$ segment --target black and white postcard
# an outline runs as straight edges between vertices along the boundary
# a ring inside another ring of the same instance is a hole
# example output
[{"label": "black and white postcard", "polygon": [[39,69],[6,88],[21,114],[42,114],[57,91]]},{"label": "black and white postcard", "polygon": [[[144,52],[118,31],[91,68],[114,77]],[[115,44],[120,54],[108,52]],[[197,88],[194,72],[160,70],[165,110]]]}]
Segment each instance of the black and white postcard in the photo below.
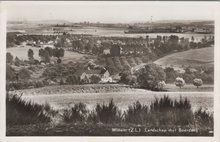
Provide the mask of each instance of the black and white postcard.
[{"label": "black and white postcard", "polygon": [[219,29],[220,7],[219,2],[183,2],[128,1],[38,1],[26,2],[2,2],[0,11],[1,17],[1,71],[1,137],[0,141],[35,141],[40,138],[45,141],[63,141],[67,140],[84,141],[175,141],[204,141],[217,142],[219,138],[219,71]]}]

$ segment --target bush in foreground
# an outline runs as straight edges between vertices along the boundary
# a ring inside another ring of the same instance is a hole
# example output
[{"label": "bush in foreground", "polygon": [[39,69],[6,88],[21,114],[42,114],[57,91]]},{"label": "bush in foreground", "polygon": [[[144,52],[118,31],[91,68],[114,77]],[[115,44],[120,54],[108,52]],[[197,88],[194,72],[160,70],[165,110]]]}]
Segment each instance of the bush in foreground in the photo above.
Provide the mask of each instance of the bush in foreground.
[{"label": "bush in foreground", "polygon": [[125,114],[125,122],[129,123],[138,124],[145,124],[149,122],[149,115],[150,117],[149,108],[145,105],[143,105],[138,101],[136,102],[132,105],[129,106],[128,109]]},{"label": "bush in foreground", "polygon": [[116,123],[121,121],[122,119],[121,113],[120,111],[113,101],[113,99],[108,103],[110,104],[105,104],[103,103],[102,105],[98,104],[96,106],[95,111],[91,112],[89,116],[89,120],[91,120],[93,122],[111,123]]},{"label": "bush in foreground", "polygon": [[[187,98],[183,99],[181,96],[179,100],[173,100],[167,96],[165,96],[159,99],[156,98],[149,106],[142,104],[138,101],[128,107],[128,109],[123,113],[112,100],[107,104],[97,104],[93,111],[88,111],[85,104],[81,103],[76,104],[70,109],[65,109],[61,115],[64,122],[81,124],[86,123],[91,123],[96,124],[100,123],[105,124],[116,124],[114,125],[122,124],[126,126],[133,125],[149,126],[174,127],[184,126],[185,127],[206,129],[213,130],[213,114],[207,112],[200,109],[194,112],[192,111],[190,102]],[[48,104],[44,105],[34,104],[29,101],[27,102],[21,99],[21,97],[16,95],[12,96],[7,95],[6,104],[6,119],[7,125],[37,124],[50,122],[53,117],[57,114]]]},{"label": "bush in foreground", "polygon": [[63,118],[65,122],[82,122],[86,120],[87,112],[86,105],[82,103],[77,103],[79,104],[75,104],[74,107],[73,106],[70,110],[66,109],[64,111],[62,115]]},{"label": "bush in foreground", "polygon": [[149,106],[142,104],[138,101],[129,106],[127,110],[123,114],[119,108],[114,103],[112,99],[108,104],[97,104],[94,110],[89,112],[90,111],[86,111],[85,112],[86,108],[85,104],[81,104],[82,108],[78,109],[79,104],[77,104],[71,109],[69,111],[65,110],[63,117],[64,122],[90,122],[94,123],[115,124],[122,124],[131,125],[129,124],[148,126],[192,126],[197,123],[200,126],[208,127],[209,128],[213,128],[213,116],[204,111],[199,110],[193,113],[190,102],[187,98],[183,99],[181,96],[179,100],[173,100],[167,96],[165,96],[159,99],[157,97]]},{"label": "bush in foreground", "polygon": [[204,110],[203,111],[201,107],[200,109],[198,109],[195,113],[195,118],[197,122],[197,124],[201,127],[205,127],[212,128],[214,127],[213,114],[211,114],[207,112]]},{"label": "bush in foreground", "polygon": [[9,125],[31,124],[42,123],[50,122],[53,115],[55,115],[56,111],[55,111],[51,108],[49,104],[41,105],[33,103],[29,101],[22,100],[21,97],[22,96],[15,95],[11,95],[11,96],[7,94],[6,101],[6,124]]}]

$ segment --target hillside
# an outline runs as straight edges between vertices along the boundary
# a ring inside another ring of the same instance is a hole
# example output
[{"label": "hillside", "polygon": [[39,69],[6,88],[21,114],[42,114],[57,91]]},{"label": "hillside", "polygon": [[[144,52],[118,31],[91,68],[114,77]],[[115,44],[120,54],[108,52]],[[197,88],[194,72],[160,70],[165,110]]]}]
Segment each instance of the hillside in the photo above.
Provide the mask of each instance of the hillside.
[{"label": "hillside", "polygon": [[166,56],[159,59],[154,62],[155,63],[162,66],[172,66],[176,67],[189,66],[197,66],[206,65],[210,65],[214,64],[214,48],[212,47],[208,48],[206,48],[194,49],[186,51],[175,53]]}]

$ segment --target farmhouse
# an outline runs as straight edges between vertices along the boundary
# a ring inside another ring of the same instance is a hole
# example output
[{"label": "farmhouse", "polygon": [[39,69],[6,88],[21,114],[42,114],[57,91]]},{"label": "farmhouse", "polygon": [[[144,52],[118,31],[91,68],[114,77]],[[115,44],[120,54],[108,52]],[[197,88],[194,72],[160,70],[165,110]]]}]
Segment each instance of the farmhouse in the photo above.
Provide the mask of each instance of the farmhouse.
[{"label": "farmhouse", "polygon": [[82,80],[87,79],[88,79],[89,82],[91,82],[91,77],[94,76],[100,77],[101,81],[99,81],[103,83],[108,82],[112,82],[112,80],[110,76],[110,72],[109,74],[108,70],[79,70],[75,72],[75,76],[79,77],[81,82]]}]

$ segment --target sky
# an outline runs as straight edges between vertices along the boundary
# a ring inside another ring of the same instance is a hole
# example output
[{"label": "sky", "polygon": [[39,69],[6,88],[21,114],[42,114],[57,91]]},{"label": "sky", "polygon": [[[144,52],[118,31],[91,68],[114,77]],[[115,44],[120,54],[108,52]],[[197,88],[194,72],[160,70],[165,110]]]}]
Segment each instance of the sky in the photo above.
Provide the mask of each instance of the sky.
[{"label": "sky", "polygon": [[75,1],[53,2],[36,2],[7,2],[7,19],[11,21],[18,20],[20,21],[25,20],[29,21],[48,20],[66,20],[72,22],[81,22],[86,21],[93,22],[116,23],[142,22],[151,21],[151,16],[153,21],[164,20],[213,20],[215,15],[215,2],[161,2],[155,1],[147,2],[141,1],[137,2],[125,1],[116,2],[112,1],[107,1],[103,2],[99,1],[88,2],[84,1],[79,2]]}]

